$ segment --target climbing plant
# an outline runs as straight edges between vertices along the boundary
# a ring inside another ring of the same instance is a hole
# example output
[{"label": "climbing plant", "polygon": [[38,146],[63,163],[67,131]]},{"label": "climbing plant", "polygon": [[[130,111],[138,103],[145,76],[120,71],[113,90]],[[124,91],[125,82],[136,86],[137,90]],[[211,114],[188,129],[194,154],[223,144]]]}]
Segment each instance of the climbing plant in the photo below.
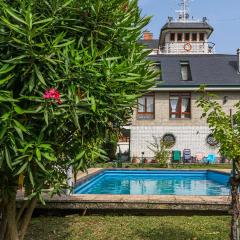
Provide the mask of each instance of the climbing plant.
[{"label": "climbing plant", "polygon": [[228,112],[224,111],[224,110],[220,103],[216,100],[214,95],[206,93],[203,88],[202,97],[198,101],[198,105],[203,111],[202,117],[205,117],[215,139],[219,144],[220,149],[219,151],[226,159],[232,160],[233,164],[233,171],[230,180],[231,187],[232,205],[231,237],[232,240],[238,240],[238,220],[240,212],[239,197],[240,173],[240,101]]}]

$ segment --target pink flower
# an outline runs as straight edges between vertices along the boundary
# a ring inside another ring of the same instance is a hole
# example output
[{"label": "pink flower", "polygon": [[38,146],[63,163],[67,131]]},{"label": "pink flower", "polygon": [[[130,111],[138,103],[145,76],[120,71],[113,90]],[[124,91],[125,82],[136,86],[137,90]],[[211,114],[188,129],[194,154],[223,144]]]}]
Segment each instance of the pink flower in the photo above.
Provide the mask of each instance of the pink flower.
[{"label": "pink flower", "polygon": [[61,104],[62,102],[60,98],[60,94],[59,91],[58,91],[54,88],[49,89],[51,90],[46,90],[43,96],[44,99],[52,99],[56,100],[58,104]]}]

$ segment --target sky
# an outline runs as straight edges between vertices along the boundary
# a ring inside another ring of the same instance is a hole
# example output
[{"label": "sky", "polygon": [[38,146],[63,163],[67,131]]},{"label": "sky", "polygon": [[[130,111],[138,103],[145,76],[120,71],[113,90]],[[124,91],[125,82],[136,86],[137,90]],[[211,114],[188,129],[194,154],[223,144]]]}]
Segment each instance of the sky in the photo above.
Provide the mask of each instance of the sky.
[{"label": "sky", "polygon": [[[208,17],[208,23],[215,29],[209,40],[211,42],[216,43],[216,53],[232,54],[236,54],[237,48],[240,48],[240,0],[191,0],[190,5],[190,16],[192,16],[196,19],[202,19],[202,17]],[[151,21],[145,30],[148,30],[154,33],[154,38],[158,38],[161,28],[167,21],[168,16],[177,17],[177,15],[175,11],[179,9],[178,3],[180,3],[180,0],[139,0],[139,7],[141,8],[143,16],[152,16]]]}]

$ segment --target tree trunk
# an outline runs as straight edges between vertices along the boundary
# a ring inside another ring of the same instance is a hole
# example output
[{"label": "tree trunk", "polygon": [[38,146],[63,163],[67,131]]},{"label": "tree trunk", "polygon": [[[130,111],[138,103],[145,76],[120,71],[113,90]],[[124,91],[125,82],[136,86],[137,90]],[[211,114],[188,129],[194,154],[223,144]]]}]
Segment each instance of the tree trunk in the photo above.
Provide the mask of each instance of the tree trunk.
[{"label": "tree trunk", "polygon": [[0,240],[4,240],[4,238],[7,226],[7,221],[6,212],[5,207],[6,209],[6,203],[5,205],[3,201],[2,200],[1,207],[1,214],[0,229]]},{"label": "tree trunk", "polygon": [[11,196],[9,196],[7,203],[5,207],[4,215],[2,221],[3,226],[5,230],[3,234],[4,235],[3,239],[6,240],[19,240],[17,227],[16,218],[16,193],[14,196],[14,194]]},{"label": "tree trunk", "polygon": [[35,208],[37,202],[37,198],[35,197],[32,199],[31,199],[30,203],[27,208],[24,214],[21,219],[21,222],[19,226],[19,240],[23,240],[26,233],[28,227],[31,220],[32,214]]},{"label": "tree trunk", "polygon": [[231,229],[231,240],[239,240],[239,236],[238,221],[239,216],[240,212],[239,205],[239,190],[238,192],[240,180],[238,178],[232,177],[231,180],[231,187],[232,205],[232,212]]}]

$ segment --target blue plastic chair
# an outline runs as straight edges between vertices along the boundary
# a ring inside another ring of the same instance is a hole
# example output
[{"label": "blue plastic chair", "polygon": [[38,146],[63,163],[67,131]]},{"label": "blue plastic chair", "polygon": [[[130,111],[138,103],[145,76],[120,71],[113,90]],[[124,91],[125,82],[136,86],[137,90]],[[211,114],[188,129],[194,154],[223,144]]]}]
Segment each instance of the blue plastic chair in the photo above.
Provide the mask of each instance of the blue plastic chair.
[{"label": "blue plastic chair", "polygon": [[216,163],[216,158],[215,154],[208,154],[208,155],[205,159],[204,157],[204,162],[207,163],[211,164]]}]

